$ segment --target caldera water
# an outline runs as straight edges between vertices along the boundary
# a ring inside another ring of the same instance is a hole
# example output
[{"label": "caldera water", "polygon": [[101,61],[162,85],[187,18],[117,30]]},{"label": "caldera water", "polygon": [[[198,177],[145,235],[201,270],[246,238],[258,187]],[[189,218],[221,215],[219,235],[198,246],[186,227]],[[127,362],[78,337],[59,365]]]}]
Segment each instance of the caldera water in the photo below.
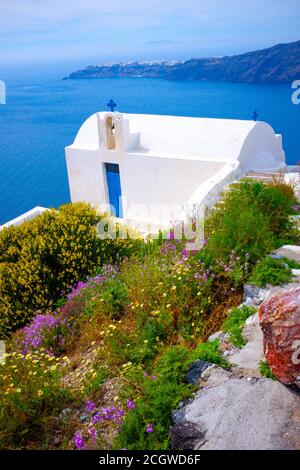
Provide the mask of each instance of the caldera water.
[{"label": "caldera water", "polygon": [[25,81],[7,80],[7,103],[0,106],[0,224],[5,222],[36,206],[56,207],[70,200],[65,159],[64,147],[72,143],[80,126],[92,113],[105,110],[108,100],[113,97],[119,112],[241,119],[251,119],[255,110],[259,113],[258,119],[269,123],[277,133],[281,133],[288,164],[295,164],[300,158],[300,105],[293,104],[291,98],[293,91],[289,85],[258,85],[211,82],[176,82],[157,79],[136,79],[130,78],[90,80],[66,80],[49,78],[31,79]]}]

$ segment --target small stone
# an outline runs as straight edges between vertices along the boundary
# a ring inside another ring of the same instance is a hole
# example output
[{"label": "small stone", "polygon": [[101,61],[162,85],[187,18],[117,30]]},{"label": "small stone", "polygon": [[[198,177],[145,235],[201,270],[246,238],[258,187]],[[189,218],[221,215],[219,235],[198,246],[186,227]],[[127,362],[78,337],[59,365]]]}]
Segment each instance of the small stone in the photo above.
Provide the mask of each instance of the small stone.
[{"label": "small stone", "polygon": [[291,260],[293,260],[297,262],[300,262],[300,246],[294,245],[285,245],[273,252],[273,255],[277,255],[281,258],[287,258]]},{"label": "small stone", "polygon": [[205,436],[205,432],[202,431],[196,424],[189,422],[176,423],[172,428],[172,432],[171,447],[173,449],[193,449],[196,443],[204,440]]},{"label": "small stone", "polygon": [[210,341],[210,342],[215,340],[218,339],[221,341],[223,341],[224,337],[224,332],[222,331],[217,331],[217,332],[209,336],[208,341]]},{"label": "small stone", "polygon": [[256,314],[249,316],[246,320],[245,325],[254,325],[258,324],[258,313],[254,313]]},{"label": "small stone", "polygon": [[62,442],[62,439],[59,437],[55,437],[53,443],[56,447],[57,446],[61,444],[60,443]]},{"label": "small stone", "polygon": [[282,258],[282,256],[275,253],[271,253],[269,256],[274,259],[277,260],[283,259]]},{"label": "small stone", "polygon": [[195,385],[201,377],[202,373],[209,367],[213,364],[210,363],[205,361],[200,360],[196,360],[191,366],[185,377],[185,379],[186,383]]},{"label": "small stone", "polygon": [[82,415],[79,417],[79,421],[82,423],[84,422],[88,419],[88,415]]},{"label": "small stone", "polygon": [[267,294],[267,289],[263,289],[251,284],[245,284],[244,287],[244,302],[248,305],[252,305],[257,306],[261,304],[264,301]]},{"label": "small stone", "polygon": [[68,418],[68,416],[72,413],[72,409],[68,408],[64,408],[66,409],[63,409],[59,415],[59,418],[63,420],[67,418]]},{"label": "small stone", "polygon": [[293,269],[291,270],[293,275],[296,276],[300,276],[300,269]]}]

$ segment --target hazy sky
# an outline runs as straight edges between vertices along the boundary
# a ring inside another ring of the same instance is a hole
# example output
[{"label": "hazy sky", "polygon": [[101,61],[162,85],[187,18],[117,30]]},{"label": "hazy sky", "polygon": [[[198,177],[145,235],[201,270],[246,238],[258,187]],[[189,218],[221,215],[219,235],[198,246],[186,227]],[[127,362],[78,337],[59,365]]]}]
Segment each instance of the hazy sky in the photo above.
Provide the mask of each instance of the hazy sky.
[{"label": "hazy sky", "polygon": [[270,46],[280,42],[288,42],[300,39],[300,0],[133,0],[0,0],[0,66],[27,65],[34,63],[75,63],[80,66],[118,60],[149,59],[177,59],[215,55],[233,54]]}]

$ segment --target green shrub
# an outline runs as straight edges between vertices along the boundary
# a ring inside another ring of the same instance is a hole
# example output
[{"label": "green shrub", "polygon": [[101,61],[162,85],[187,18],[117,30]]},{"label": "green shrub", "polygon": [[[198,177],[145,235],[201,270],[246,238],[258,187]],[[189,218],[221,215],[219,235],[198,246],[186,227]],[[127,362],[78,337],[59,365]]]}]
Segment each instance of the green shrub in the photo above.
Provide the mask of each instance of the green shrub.
[{"label": "green shrub", "polygon": [[190,363],[198,359],[215,364],[223,368],[228,369],[229,365],[228,361],[223,357],[219,350],[219,345],[220,343],[218,339],[199,344],[196,349],[191,352],[190,357]]},{"label": "green shrub", "polygon": [[273,380],[277,380],[277,379],[273,373],[271,371],[269,366],[266,361],[260,361],[259,366],[259,368],[261,375],[265,377]]},{"label": "green shrub", "polygon": [[110,316],[113,318],[119,318],[124,310],[125,306],[128,302],[128,289],[125,283],[118,279],[114,279],[107,282],[106,288],[102,294],[102,298],[106,304],[107,311],[110,312]]},{"label": "green shrub", "polygon": [[280,258],[282,262],[283,261],[290,269],[300,269],[300,263],[294,260],[283,257],[284,258]]},{"label": "green shrub", "polygon": [[296,199],[292,188],[283,182],[279,184],[247,181],[243,181],[232,186],[230,191],[226,192],[220,202],[210,211],[205,225],[208,242],[207,248],[213,258],[217,259],[228,260],[232,251],[243,259],[247,256],[250,263],[254,264],[259,259],[271,251],[285,240],[289,240],[292,232],[292,226],[288,216],[292,213],[291,205],[295,203]]},{"label": "green shrub", "polygon": [[[116,444],[118,448],[135,449],[167,449],[169,445],[169,431],[171,424],[171,413],[183,399],[189,397],[194,390],[194,386],[189,385],[184,382],[184,377],[191,363],[198,359],[217,364],[222,367],[228,368],[229,364],[221,355],[218,349],[219,340],[201,344],[194,350],[181,346],[168,346],[160,356],[151,374],[143,374],[137,370],[129,373],[131,380],[125,389],[127,393],[126,398],[132,398],[132,394],[137,393],[139,397],[136,401],[136,408],[127,414],[118,436]],[[153,432],[147,432],[147,425],[152,425]]]},{"label": "green shrub", "polygon": [[[189,356],[189,349],[182,347],[177,346],[167,348],[161,356],[157,363],[152,376],[145,376],[140,372],[137,386],[140,391],[141,398],[136,400],[136,408],[127,414],[118,436],[116,444],[117,448],[136,449],[167,449],[169,446],[169,430],[171,423],[171,411],[175,409],[181,400],[187,397],[191,394],[193,387],[183,382],[184,375],[188,368]],[[147,432],[147,427],[152,424],[153,432]]]},{"label": "green shrub", "polygon": [[249,282],[260,287],[264,287],[268,284],[275,285],[279,285],[290,281],[292,278],[291,268],[287,267],[284,261],[275,259],[269,256],[267,256],[261,261],[256,264],[250,277],[249,278]]},{"label": "green shrub", "polygon": [[33,315],[36,310],[49,308],[60,296],[81,279],[94,272],[96,268],[104,264],[114,263],[125,256],[129,256],[141,241],[129,239],[100,239],[97,235],[95,226],[102,219],[88,204],[78,203],[63,206],[58,210],[52,210],[46,211],[41,215],[18,226],[12,226],[1,231],[0,236],[0,337],[6,335],[24,325]]},{"label": "green shrub", "polygon": [[242,307],[238,307],[231,309],[226,319],[223,323],[221,328],[225,333],[229,333],[229,338],[232,343],[237,347],[241,348],[245,345],[245,341],[242,334],[245,323],[248,317],[254,314],[256,310],[254,308],[243,305]]}]

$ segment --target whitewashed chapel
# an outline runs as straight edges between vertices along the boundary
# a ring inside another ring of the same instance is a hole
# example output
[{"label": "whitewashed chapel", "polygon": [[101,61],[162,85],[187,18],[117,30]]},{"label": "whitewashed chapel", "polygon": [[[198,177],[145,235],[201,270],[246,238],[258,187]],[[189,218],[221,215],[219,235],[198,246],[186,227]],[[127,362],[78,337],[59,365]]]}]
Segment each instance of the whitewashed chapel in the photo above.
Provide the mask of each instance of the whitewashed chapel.
[{"label": "whitewashed chapel", "polygon": [[235,180],[250,171],[260,172],[275,171],[285,167],[285,155],[283,150],[281,137],[265,122],[152,115],[122,114],[115,112],[99,112],[87,119],[80,129],[73,144],[66,148],[66,156],[71,198],[73,202],[85,201],[104,210],[109,204],[111,213],[133,225],[146,224],[156,224],[167,227],[174,218],[182,219],[189,207],[201,204],[210,205],[222,188],[231,181]]}]

